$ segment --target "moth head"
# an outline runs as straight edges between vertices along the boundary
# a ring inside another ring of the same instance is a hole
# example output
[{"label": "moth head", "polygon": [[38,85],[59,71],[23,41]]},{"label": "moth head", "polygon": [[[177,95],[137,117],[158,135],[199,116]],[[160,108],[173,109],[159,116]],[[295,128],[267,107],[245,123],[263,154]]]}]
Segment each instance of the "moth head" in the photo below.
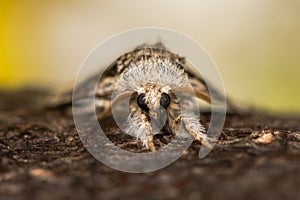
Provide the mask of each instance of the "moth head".
[{"label": "moth head", "polygon": [[139,108],[140,112],[147,116],[148,119],[152,126],[152,127],[154,134],[160,131],[164,126],[168,118],[168,110],[170,109],[172,102],[171,96],[170,95],[170,91],[168,87],[162,87],[155,85],[147,85],[138,90],[135,98],[135,102],[131,102],[136,104],[138,110]]},{"label": "moth head", "polygon": [[171,103],[171,98],[169,93],[170,91],[171,90],[167,87],[162,87],[155,85],[147,85],[143,87],[138,89],[136,97],[136,103],[141,110],[149,115],[149,117],[157,118],[161,112],[169,108],[169,107]]}]

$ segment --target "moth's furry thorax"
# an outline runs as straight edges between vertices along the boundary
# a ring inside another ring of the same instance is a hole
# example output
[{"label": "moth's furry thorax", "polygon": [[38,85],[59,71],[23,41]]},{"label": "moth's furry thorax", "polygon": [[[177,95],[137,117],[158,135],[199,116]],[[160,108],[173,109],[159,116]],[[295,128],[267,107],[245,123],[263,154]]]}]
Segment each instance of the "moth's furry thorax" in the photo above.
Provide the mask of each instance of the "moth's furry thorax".
[{"label": "moth's furry thorax", "polygon": [[[147,55],[141,56],[138,60],[130,62],[127,69],[121,74],[116,88],[122,91],[135,90],[137,91],[146,86],[152,85],[156,85],[162,87],[176,88],[183,87],[189,87],[189,82],[188,77],[184,70],[180,65],[179,61],[174,58],[170,54],[163,51],[155,51],[153,50],[151,55],[145,56]],[[179,59],[182,63],[183,58]]]}]

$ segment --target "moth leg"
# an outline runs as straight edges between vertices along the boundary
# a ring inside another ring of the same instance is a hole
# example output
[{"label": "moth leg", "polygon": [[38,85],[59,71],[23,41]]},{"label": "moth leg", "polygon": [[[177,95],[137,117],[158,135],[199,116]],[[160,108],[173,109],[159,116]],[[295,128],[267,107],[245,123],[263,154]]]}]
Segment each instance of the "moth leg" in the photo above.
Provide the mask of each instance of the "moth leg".
[{"label": "moth leg", "polygon": [[[154,145],[153,138],[152,130],[150,122],[147,116],[134,106],[130,106],[130,115],[126,122],[127,126],[127,130],[126,130],[128,134],[137,138],[141,140],[143,144],[147,148],[151,148],[149,149],[153,152],[157,151]],[[132,96],[133,92],[124,92],[119,94],[111,101],[110,99],[106,99],[98,94],[97,98],[98,98],[96,107],[100,110],[97,114],[98,119],[102,119],[112,115],[112,107],[113,107],[121,103]]]},{"label": "moth leg", "polygon": [[[156,150],[153,139],[152,131],[148,130],[150,131],[147,131],[147,142],[148,146],[152,152],[155,152]],[[151,127],[150,128],[151,130]]]},{"label": "moth leg", "polygon": [[204,135],[205,130],[204,126],[200,123],[200,120],[192,116],[185,116],[181,118],[184,124],[184,126],[188,133],[192,136],[197,140],[201,142],[202,144],[211,149],[212,149],[212,145],[209,143],[209,139],[205,133]]},{"label": "moth leg", "polygon": [[153,139],[152,128],[147,116],[145,114],[141,114],[143,115],[139,118],[143,121],[140,122],[143,124],[139,130],[137,131],[137,135],[141,134],[140,135],[140,138],[138,135],[138,139],[139,137],[143,143],[144,146],[146,146],[146,148],[151,148],[149,149],[153,152],[157,151],[156,150]]},{"label": "moth leg", "polygon": [[128,134],[137,138],[138,139],[140,139],[144,146],[149,149],[149,147],[152,152],[155,152],[156,150],[153,140],[152,128],[149,120],[148,117],[137,108],[135,107],[131,107],[131,113],[127,120],[126,124],[127,126],[126,134]]}]

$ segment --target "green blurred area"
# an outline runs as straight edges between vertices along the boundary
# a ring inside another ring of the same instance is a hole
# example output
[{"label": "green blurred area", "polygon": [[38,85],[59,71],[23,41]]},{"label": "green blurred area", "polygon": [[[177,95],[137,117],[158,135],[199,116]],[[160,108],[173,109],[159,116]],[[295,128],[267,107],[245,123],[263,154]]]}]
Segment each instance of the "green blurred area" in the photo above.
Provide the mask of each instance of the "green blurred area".
[{"label": "green blurred area", "polygon": [[73,81],[80,65],[92,49],[98,44],[110,36],[129,29],[148,26],[156,26],[170,28],[183,33],[193,38],[204,46],[220,70],[228,95],[238,103],[245,104],[272,111],[289,112],[300,112],[300,52],[300,1],[294,0],[285,1],[275,0],[257,1],[247,0],[243,1],[231,0],[222,2],[202,1],[129,1],[91,1],[87,2],[79,1],[4,1],[0,1],[0,88],[10,90],[27,87],[46,87],[59,88]]}]

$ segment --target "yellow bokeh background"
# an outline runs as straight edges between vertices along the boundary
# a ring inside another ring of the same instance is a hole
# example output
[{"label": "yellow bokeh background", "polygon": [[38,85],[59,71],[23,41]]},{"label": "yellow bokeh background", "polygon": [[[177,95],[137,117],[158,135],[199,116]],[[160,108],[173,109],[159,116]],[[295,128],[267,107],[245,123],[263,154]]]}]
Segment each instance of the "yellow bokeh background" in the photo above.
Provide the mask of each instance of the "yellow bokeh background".
[{"label": "yellow bokeh background", "polygon": [[0,1],[0,89],[10,90],[28,87],[49,87],[54,89],[62,87],[74,80],[77,70],[90,51],[98,44],[110,36],[129,29],[148,26],[164,27],[176,30],[186,34],[193,38],[204,46],[219,68],[223,78],[227,92],[237,103],[250,105],[268,110],[282,112],[300,112],[300,11],[300,1],[294,0],[285,1],[275,0],[255,1],[251,0],[205,1],[176,1],[172,0],[158,1],[77,1],[39,1],[35,0],[19,1],[5,1]]}]

